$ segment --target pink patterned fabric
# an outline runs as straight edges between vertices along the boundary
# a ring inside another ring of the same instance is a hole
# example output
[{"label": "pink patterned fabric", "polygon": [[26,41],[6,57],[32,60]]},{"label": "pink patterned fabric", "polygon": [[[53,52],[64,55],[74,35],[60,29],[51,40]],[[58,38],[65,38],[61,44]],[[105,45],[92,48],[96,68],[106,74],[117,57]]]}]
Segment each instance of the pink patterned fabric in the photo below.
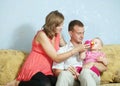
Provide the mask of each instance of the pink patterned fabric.
[{"label": "pink patterned fabric", "polygon": [[87,51],[86,54],[86,58],[84,59],[84,63],[82,64],[85,64],[89,62],[96,62],[98,57],[102,56],[103,58],[105,55],[105,54],[101,52],[97,52]]},{"label": "pink patterned fabric", "polygon": [[[83,64],[86,64],[90,62],[96,62],[97,60],[97,58],[106,56],[105,55],[103,52],[97,52],[87,51],[86,54],[86,58],[84,60]],[[93,67],[89,68],[94,72],[99,76],[100,76],[100,72],[94,65]]]}]

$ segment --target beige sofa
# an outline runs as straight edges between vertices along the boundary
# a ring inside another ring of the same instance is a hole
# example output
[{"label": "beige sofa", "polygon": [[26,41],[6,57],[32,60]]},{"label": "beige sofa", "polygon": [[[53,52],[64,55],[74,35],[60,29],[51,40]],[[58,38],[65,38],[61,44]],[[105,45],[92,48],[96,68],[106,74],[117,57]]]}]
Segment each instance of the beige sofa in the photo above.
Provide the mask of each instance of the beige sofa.
[{"label": "beige sofa", "polygon": [[[15,50],[10,50],[11,49],[7,50],[0,50],[0,86],[2,86],[8,82],[12,80],[14,80],[17,75],[17,73],[19,70],[22,64],[27,56],[28,55],[24,52]],[[105,45],[103,49],[103,50],[106,54],[107,58],[109,62],[107,71],[104,72],[101,76],[101,85],[99,86],[120,86],[120,44],[118,45]]]}]

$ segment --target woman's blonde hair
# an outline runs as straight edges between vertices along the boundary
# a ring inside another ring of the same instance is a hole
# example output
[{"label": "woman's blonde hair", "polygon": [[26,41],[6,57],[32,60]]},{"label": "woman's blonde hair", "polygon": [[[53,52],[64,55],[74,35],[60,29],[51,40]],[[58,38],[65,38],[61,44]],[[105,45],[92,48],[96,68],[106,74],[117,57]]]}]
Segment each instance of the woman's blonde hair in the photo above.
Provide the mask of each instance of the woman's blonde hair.
[{"label": "woman's blonde hair", "polygon": [[54,35],[55,37],[55,31],[56,27],[60,25],[62,22],[63,24],[64,18],[63,14],[59,13],[61,12],[55,11],[53,11],[46,16],[45,25],[44,24],[43,29],[46,34],[49,38],[53,38]]}]

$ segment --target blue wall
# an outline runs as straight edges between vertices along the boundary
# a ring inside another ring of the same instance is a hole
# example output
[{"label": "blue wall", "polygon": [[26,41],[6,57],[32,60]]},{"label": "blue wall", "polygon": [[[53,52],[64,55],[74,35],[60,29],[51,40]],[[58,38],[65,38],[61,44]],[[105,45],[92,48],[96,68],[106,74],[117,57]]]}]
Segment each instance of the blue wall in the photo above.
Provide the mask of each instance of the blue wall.
[{"label": "blue wall", "polygon": [[85,33],[85,38],[84,40],[93,38],[94,37],[98,37],[98,36],[103,40],[104,44],[120,44],[120,18],[120,0],[53,0],[55,1],[51,0],[0,0],[0,49],[16,49],[26,51],[30,51],[31,47],[31,43],[34,36],[37,31],[41,28],[44,23],[46,15],[53,10],[58,10],[64,14],[65,18],[63,30],[63,34],[65,38],[66,42],[67,41],[69,40],[69,36],[67,30],[68,24],[71,20],[76,19],[78,19],[82,21],[85,25],[86,32]]}]

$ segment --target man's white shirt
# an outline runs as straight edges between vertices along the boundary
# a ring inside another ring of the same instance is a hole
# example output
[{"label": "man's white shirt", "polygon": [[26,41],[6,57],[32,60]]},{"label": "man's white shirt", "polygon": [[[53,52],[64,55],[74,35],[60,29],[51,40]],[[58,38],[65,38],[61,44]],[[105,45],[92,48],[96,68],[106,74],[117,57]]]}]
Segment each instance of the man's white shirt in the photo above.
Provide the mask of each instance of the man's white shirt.
[{"label": "man's white shirt", "polygon": [[[76,67],[77,66],[83,67],[82,66],[82,60],[80,60],[80,57],[78,52],[77,54],[76,54],[72,56],[66,60],[60,63],[53,62],[53,64],[52,68],[55,69],[62,69],[62,70],[66,69],[70,66]],[[70,41],[68,44],[62,47],[61,46],[57,53],[62,54],[60,53],[64,53],[73,49],[74,47],[72,43]]]}]

